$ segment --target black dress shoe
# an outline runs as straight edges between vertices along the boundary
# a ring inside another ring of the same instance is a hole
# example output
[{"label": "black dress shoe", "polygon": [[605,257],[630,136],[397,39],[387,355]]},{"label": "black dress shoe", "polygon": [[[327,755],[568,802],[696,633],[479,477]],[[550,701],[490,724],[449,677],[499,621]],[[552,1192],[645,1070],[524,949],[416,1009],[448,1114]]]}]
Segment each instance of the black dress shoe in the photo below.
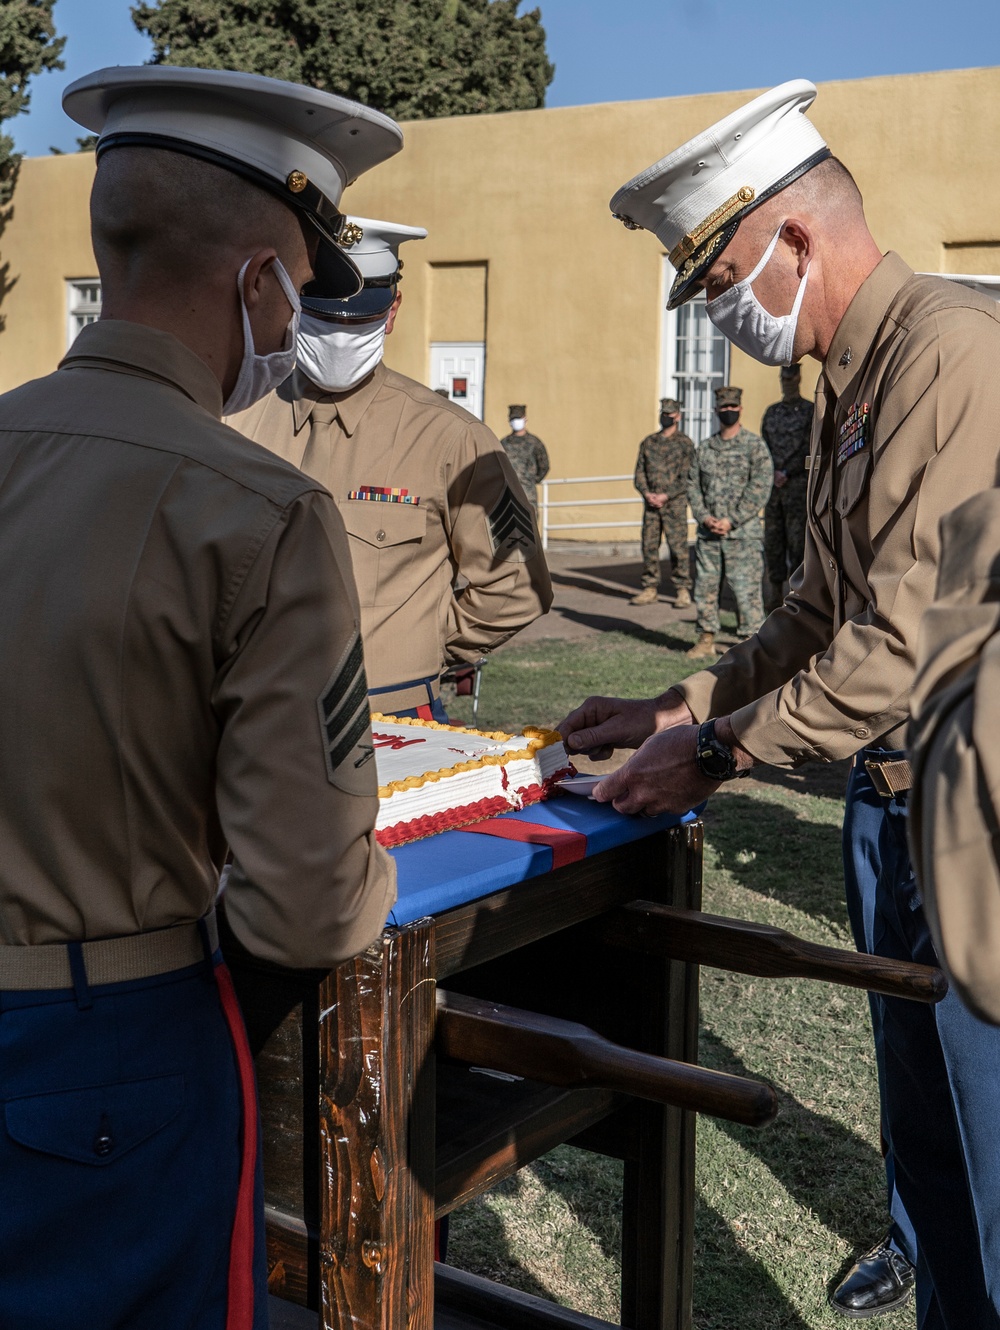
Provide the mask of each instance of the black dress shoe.
[{"label": "black dress shoe", "polygon": [[832,1309],[848,1318],[861,1319],[878,1316],[902,1306],[912,1294],[915,1282],[915,1270],[906,1257],[890,1247],[886,1238],[858,1259],[835,1289],[830,1299]]}]

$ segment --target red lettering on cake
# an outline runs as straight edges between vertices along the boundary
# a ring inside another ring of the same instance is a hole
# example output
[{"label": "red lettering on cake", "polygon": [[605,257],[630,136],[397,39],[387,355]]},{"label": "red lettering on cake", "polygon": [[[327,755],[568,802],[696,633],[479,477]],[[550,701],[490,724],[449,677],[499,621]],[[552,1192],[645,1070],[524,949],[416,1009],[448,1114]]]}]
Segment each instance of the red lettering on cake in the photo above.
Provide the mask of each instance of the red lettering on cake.
[{"label": "red lettering on cake", "polygon": [[426,738],[405,739],[401,736],[396,736],[377,733],[373,731],[373,743],[375,748],[388,748],[396,752],[409,746],[426,742]]}]

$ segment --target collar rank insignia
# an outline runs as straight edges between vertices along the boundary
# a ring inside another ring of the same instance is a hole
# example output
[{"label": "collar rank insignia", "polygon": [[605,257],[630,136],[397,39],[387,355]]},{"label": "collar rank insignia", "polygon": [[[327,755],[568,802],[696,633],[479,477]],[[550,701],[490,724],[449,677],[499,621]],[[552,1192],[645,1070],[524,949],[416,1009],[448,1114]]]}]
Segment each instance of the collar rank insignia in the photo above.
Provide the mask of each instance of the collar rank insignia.
[{"label": "collar rank insignia", "polygon": [[375,754],[370,734],[370,717],[361,636],[356,632],[317,702],[320,734],[327,777],[331,784],[352,794],[373,794],[377,784],[373,766],[368,766]]},{"label": "collar rank insignia", "polygon": [[835,462],[839,465],[864,448],[868,440],[868,423],[870,411],[869,402],[852,404],[844,421],[841,425],[838,434],[838,443]]},{"label": "collar rank insignia", "polygon": [[516,496],[509,486],[505,487],[496,504],[488,515],[488,525],[494,554],[499,561],[525,561],[534,551],[536,543],[535,528],[531,514],[522,500]]}]

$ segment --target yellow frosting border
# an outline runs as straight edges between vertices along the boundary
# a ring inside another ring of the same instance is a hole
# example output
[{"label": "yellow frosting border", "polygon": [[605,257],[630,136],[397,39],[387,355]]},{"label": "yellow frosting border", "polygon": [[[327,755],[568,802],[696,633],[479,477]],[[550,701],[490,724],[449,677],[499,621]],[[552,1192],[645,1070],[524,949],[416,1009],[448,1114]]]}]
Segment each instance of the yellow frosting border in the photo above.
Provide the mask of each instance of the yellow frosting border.
[{"label": "yellow frosting border", "polygon": [[[482,769],[489,766],[502,766],[514,760],[530,760],[539,749],[561,741],[561,736],[557,731],[529,726],[520,732],[528,742],[527,747],[500,754],[489,754],[481,758],[459,763],[453,766],[392,782],[378,789],[379,799],[386,799],[395,793],[417,789],[427,783],[433,783],[460,773]],[[371,715],[373,726],[379,722],[390,722],[395,725],[446,731],[456,734],[467,734],[505,743],[517,736],[503,732],[485,732],[465,727],[448,725],[436,722],[388,715],[374,711]]]}]

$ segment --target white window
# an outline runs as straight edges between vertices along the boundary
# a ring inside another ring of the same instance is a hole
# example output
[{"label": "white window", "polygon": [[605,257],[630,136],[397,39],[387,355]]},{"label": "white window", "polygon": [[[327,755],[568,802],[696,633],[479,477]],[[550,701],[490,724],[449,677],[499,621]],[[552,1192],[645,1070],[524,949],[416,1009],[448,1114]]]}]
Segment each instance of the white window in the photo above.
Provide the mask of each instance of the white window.
[{"label": "white window", "polygon": [[[707,318],[705,294],[701,293],[675,311],[664,310],[661,342],[662,350],[660,396],[677,398],[682,404],[681,430],[698,443],[715,432],[714,389],[727,383],[729,372],[729,343]],[[676,273],[664,257],[664,303]]]},{"label": "white window", "polygon": [[1000,302],[1000,276],[994,275],[959,274],[941,273],[937,274],[949,281],[960,283],[978,292]]},{"label": "white window", "polygon": [[98,320],[101,312],[102,293],[100,279],[82,279],[67,281],[67,348],[71,346],[83,327]]},{"label": "white window", "polygon": [[430,343],[430,385],[433,389],[446,388],[450,400],[460,405],[479,419],[483,419],[483,391],[485,371],[485,343],[479,342],[469,343]]}]

